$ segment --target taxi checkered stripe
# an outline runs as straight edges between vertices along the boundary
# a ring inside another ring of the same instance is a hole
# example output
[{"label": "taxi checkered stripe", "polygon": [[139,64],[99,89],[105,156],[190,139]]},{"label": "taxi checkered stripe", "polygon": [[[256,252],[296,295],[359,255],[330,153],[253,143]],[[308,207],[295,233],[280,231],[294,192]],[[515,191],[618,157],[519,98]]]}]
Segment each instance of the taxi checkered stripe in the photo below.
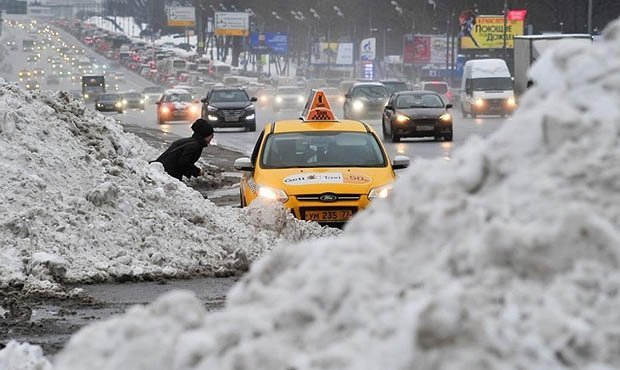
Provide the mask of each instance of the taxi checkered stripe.
[{"label": "taxi checkered stripe", "polygon": [[328,111],[314,111],[308,116],[308,120],[320,120],[318,121],[325,120],[331,120],[333,119],[329,113]]}]

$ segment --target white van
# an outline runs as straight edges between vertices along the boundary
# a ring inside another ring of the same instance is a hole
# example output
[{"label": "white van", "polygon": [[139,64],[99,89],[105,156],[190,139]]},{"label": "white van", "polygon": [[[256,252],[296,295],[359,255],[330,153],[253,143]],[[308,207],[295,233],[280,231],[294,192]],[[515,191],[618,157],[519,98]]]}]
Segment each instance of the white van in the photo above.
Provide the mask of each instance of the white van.
[{"label": "white van", "polygon": [[474,118],[482,114],[495,114],[505,116],[512,113],[516,108],[511,74],[504,60],[500,59],[482,59],[478,60],[470,60],[465,63],[461,89],[461,108],[463,117],[470,115]]}]

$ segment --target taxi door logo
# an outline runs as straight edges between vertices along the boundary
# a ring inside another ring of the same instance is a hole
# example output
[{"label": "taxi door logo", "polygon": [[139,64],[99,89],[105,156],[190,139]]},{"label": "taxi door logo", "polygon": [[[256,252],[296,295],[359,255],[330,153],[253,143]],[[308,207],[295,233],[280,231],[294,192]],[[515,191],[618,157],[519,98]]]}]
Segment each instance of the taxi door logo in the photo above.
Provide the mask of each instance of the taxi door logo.
[{"label": "taxi door logo", "polygon": [[289,176],[284,178],[283,182],[288,185],[298,185],[321,184],[341,184],[345,182],[341,173],[309,173],[307,174],[298,174]]}]

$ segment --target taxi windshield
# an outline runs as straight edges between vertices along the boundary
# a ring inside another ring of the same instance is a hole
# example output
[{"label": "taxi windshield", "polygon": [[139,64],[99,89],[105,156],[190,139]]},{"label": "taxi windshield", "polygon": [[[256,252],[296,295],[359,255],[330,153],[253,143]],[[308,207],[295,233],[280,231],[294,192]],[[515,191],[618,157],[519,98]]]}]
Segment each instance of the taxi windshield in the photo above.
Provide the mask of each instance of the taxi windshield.
[{"label": "taxi windshield", "polygon": [[272,134],[268,137],[262,154],[261,167],[268,169],[318,167],[386,167],[386,158],[375,136],[366,132],[297,132],[293,133]]}]

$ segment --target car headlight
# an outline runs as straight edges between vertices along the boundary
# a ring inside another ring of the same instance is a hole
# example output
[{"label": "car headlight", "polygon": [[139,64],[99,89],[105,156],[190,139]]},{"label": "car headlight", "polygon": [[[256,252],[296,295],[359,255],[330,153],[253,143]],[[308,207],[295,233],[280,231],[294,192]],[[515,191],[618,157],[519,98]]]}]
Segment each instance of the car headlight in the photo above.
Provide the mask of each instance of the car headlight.
[{"label": "car headlight", "polygon": [[407,116],[402,114],[396,114],[396,121],[399,123],[405,123],[409,121],[411,119]]},{"label": "car headlight", "polygon": [[247,116],[246,119],[247,120],[251,120],[255,119],[255,114],[251,114]]},{"label": "car headlight", "polygon": [[452,121],[452,117],[449,113],[445,113],[439,117],[439,120],[442,122],[447,123]]},{"label": "car headlight", "polygon": [[214,115],[209,114],[208,116],[208,120],[211,121],[218,121],[218,117]]},{"label": "car headlight", "polygon": [[127,105],[128,103],[129,102],[125,99],[123,99],[122,102],[123,105]]},{"label": "car headlight", "polygon": [[163,106],[161,109],[161,113],[163,114],[167,114],[170,113],[170,108],[166,106]]},{"label": "car headlight", "polygon": [[506,104],[510,107],[516,107],[516,102],[514,97],[509,97],[506,102]]},{"label": "car headlight", "polygon": [[383,199],[387,198],[390,194],[393,188],[393,184],[390,184],[375,188],[374,188],[369,192],[368,197],[370,199]]},{"label": "car headlight", "polygon": [[283,102],[283,101],[282,97],[278,96],[276,96],[275,101],[275,102],[279,104]]},{"label": "car headlight", "polygon": [[195,114],[199,113],[199,107],[197,105],[193,105],[189,107],[189,109],[190,113]]},{"label": "car headlight", "polygon": [[299,103],[303,103],[304,101],[304,97],[302,96],[298,96],[297,100]]},{"label": "car headlight", "polygon": [[121,108],[123,104],[121,103],[123,102],[116,102],[115,106],[118,108]]},{"label": "car headlight", "polygon": [[484,105],[484,100],[481,98],[476,98],[474,102],[474,104],[478,107],[483,107]]},{"label": "car headlight", "polygon": [[89,94],[84,94],[84,98],[87,99],[89,98]]},{"label": "car headlight", "polygon": [[288,200],[288,196],[285,191],[281,189],[273,188],[268,187],[259,185],[258,190],[258,197],[267,200],[274,201],[278,201],[284,203]]},{"label": "car headlight", "polygon": [[268,100],[267,96],[260,96],[259,99],[261,102],[267,102]]},{"label": "car headlight", "polygon": [[364,103],[358,100],[354,101],[352,106],[355,111],[360,111],[364,109]]},{"label": "car headlight", "polygon": [[209,105],[207,107],[207,111],[210,112],[217,112],[218,110],[219,109],[213,106]]},{"label": "car headlight", "polygon": [[143,99],[142,98],[139,102],[140,104],[144,104],[145,100]]}]

